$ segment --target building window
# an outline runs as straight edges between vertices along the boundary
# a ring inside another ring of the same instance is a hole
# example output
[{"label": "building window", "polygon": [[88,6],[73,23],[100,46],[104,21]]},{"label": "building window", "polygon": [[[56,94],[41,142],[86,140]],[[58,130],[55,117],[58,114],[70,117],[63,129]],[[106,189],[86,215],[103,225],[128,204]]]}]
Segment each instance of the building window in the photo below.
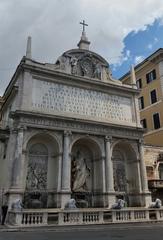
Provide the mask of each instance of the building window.
[{"label": "building window", "polygon": [[142,87],[142,79],[138,79],[136,82],[138,89],[141,89]]},{"label": "building window", "polygon": [[147,123],[146,119],[143,119],[140,121],[143,128],[147,128]]},{"label": "building window", "polygon": [[151,99],[151,104],[155,103],[156,101],[157,103],[157,99],[156,90],[152,90],[150,93]]},{"label": "building window", "polygon": [[138,99],[139,103],[139,108],[140,110],[144,108],[144,97],[143,96]]},{"label": "building window", "polygon": [[156,79],[156,70],[155,69],[150,72],[146,74],[146,78],[148,84],[149,83],[154,80]]},{"label": "building window", "polygon": [[153,117],[154,129],[156,129],[160,128],[160,122],[159,113],[155,113],[154,115],[153,113]]}]

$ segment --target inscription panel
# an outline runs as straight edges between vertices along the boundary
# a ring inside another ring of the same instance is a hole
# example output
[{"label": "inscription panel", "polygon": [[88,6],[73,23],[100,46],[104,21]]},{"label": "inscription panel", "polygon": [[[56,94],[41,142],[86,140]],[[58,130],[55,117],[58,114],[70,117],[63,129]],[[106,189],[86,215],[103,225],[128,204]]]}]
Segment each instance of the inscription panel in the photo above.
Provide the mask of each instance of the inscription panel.
[{"label": "inscription panel", "polygon": [[132,104],[130,98],[118,96],[96,91],[92,90],[63,85],[61,84],[42,81],[34,79],[32,84],[34,84],[32,94],[32,106],[33,110],[37,110],[46,113],[66,115],[74,117],[80,117],[89,119],[93,119],[99,121],[105,121],[111,120],[113,121],[132,122]]}]

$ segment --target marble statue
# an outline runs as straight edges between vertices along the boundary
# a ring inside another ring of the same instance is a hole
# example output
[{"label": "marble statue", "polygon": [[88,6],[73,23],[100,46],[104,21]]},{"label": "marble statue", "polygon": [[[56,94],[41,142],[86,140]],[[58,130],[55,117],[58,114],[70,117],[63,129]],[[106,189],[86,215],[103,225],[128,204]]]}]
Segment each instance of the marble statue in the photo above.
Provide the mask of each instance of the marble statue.
[{"label": "marble statue", "polygon": [[71,73],[73,74],[77,74],[77,65],[78,59],[76,57],[72,57],[70,61],[71,65]]},{"label": "marble statue", "polygon": [[86,160],[80,152],[78,152],[77,155],[77,157],[75,161],[76,166],[75,167],[75,177],[73,185],[73,191],[76,192],[84,192],[88,190],[88,182],[87,182],[90,176],[90,169],[87,167]]},{"label": "marble statue", "polygon": [[77,207],[76,208],[76,203],[75,199],[71,198],[73,199],[71,199],[66,203],[65,208],[66,209],[76,209]]},{"label": "marble statue", "polygon": [[162,204],[161,200],[157,198],[155,201],[156,202],[152,202],[149,207],[150,208],[161,208]]},{"label": "marble statue", "polygon": [[120,209],[124,208],[125,204],[125,201],[121,199],[118,199],[117,203],[116,203],[112,205],[112,209]]},{"label": "marble statue", "polygon": [[101,80],[101,64],[100,63],[96,63],[95,65],[95,69],[93,75],[93,77]]},{"label": "marble statue", "polygon": [[11,206],[12,210],[18,210],[18,211],[22,210],[23,206],[23,205],[20,199],[16,199],[12,204]]}]

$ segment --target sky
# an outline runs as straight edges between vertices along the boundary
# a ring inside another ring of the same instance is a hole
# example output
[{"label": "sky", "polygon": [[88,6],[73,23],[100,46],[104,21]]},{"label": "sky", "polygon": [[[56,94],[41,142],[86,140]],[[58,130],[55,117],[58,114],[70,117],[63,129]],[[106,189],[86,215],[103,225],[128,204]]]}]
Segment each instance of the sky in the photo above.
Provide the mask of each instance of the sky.
[{"label": "sky", "polygon": [[130,69],[131,64],[136,65],[159,48],[163,46],[163,0],[85,0],[0,0],[0,91],[0,95],[2,95],[22,57],[25,55],[27,37],[32,36],[32,56],[36,61],[54,63],[61,54],[69,49],[76,48],[81,36],[82,26],[78,23],[84,19],[89,26],[86,29],[87,36],[91,43],[90,50],[96,52],[105,58],[109,62],[114,78],[119,78]]}]

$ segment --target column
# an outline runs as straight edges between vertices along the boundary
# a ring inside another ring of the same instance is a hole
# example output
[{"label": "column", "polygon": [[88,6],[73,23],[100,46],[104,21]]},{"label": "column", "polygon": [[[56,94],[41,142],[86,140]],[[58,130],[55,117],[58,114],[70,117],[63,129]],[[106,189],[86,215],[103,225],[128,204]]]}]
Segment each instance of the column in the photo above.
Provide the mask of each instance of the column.
[{"label": "column", "polygon": [[107,136],[105,138],[105,147],[106,155],[105,168],[106,184],[106,194],[107,192],[106,199],[106,206],[110,208],[115,202],[115,195],[114,186],[113,169],[112,157],[111,142],[112,138]]},{"label": "column", "polygon": [[105,174],[106,176],[105,171],[105,158],[106,160],[105,156],[102,156],[101,161],[102,159],[102,174],[103,182],[102,180],[103,184],[103,193],[107,192],[106,191],[106,179]]},{"label": "column", "polygon": [[150,204],[152,200],[151,198],[151,194],[148,189],[148,183],[146,169],[144,158],[144,154],[143,141],[141,138],[139,141],[139,147],[140,163],[140,169],[142,190],[142,202],[141,200],[142,206],[149,207]]},{"label": "column", "polygon": [[11,186],[9,190],[9,195],[8,202],[9,208],[10,208],[13,202],[17,199],[23,200],[22,199],[23,191],[24,191],[23,187],[24,181],[24,166],[25,158],[22,152],[23,152],[23,145],[24,129],[25,128],[21,127],[15,130],[14,131],[15,134],[17,130],[16,140],[15,151],[15,152],[12,157],[14,158],[13,162],[12,163],[12,173]]},{"label": "column", "polygon": [[22,180],[24,180],[20,177],[24,174],[21,173],[24,172],[24,166],[23,162],[24,158],[22,158],[22,154],[23,140],[24,129],[22,127],[18,129],[17,136],[17,140],[15,152],[13,167],[13,172],[12,185],[13,187],[20,188],[20,185],[22,185]]},{"label": "column", "polygon": [[143,141],[141,138],[139,141],[139,146],[140,162],[140,169],[141,177],[142,185],[141,183],[142,187],[142,191],[145,192],[149,192],[148,188],[148,184],[147,177],[146,168],[144,158],[144,154]]},{"label": "column", "polygon": [[10,135],[6,151],[6,159],[8,163],[8,165],[7,174],[5,171],[5,183],[4,187],[6,188],[6,186],[11,186],[12,184],[13,175],[13,171],[14,159],[16,146],[17,140],[17,130],[15,129],[11,129],[10,134]]},{"label": "column", "polygon": [[61,191],[61,208],[63,209],[68,201],[71,197],[71,163],[70,146],[71,136],[71,132],[67,131],[64,132],[63,146],[63,150],[62,165],[62,174]]},{"label": "column", "polygon": [[138,177],[138,183],[139,193],[141,193],[142,189],[141,175],[140,168],[140,162],[138,159],[136,162],[137,171]]},{"label": "column", "polygon": [[71,132],[67,131],[65,131],[64,134],[63,151],[62,169],[62,184],[61,186],[62,190],[69,191],[71,191],[71,165],[70,148],[70,140]]},{"label": "column", "polygon": [[112,138],[110,137],[105,137],[105,141],[106,153],[106,163],[105,161],[106,165],[105,164],[106,172],[105,170],[106,174],[106,192],[113,192],[114,190],[114,186],[113,171],[112,156],[111,146],[111,142]]},{"label": "column", "polygon": [[58,160],[58,178],[57,191],[60,192],[61,191],[61,187],[62,183],[61,184],[62,180],[62,153],[59,153]]}]

